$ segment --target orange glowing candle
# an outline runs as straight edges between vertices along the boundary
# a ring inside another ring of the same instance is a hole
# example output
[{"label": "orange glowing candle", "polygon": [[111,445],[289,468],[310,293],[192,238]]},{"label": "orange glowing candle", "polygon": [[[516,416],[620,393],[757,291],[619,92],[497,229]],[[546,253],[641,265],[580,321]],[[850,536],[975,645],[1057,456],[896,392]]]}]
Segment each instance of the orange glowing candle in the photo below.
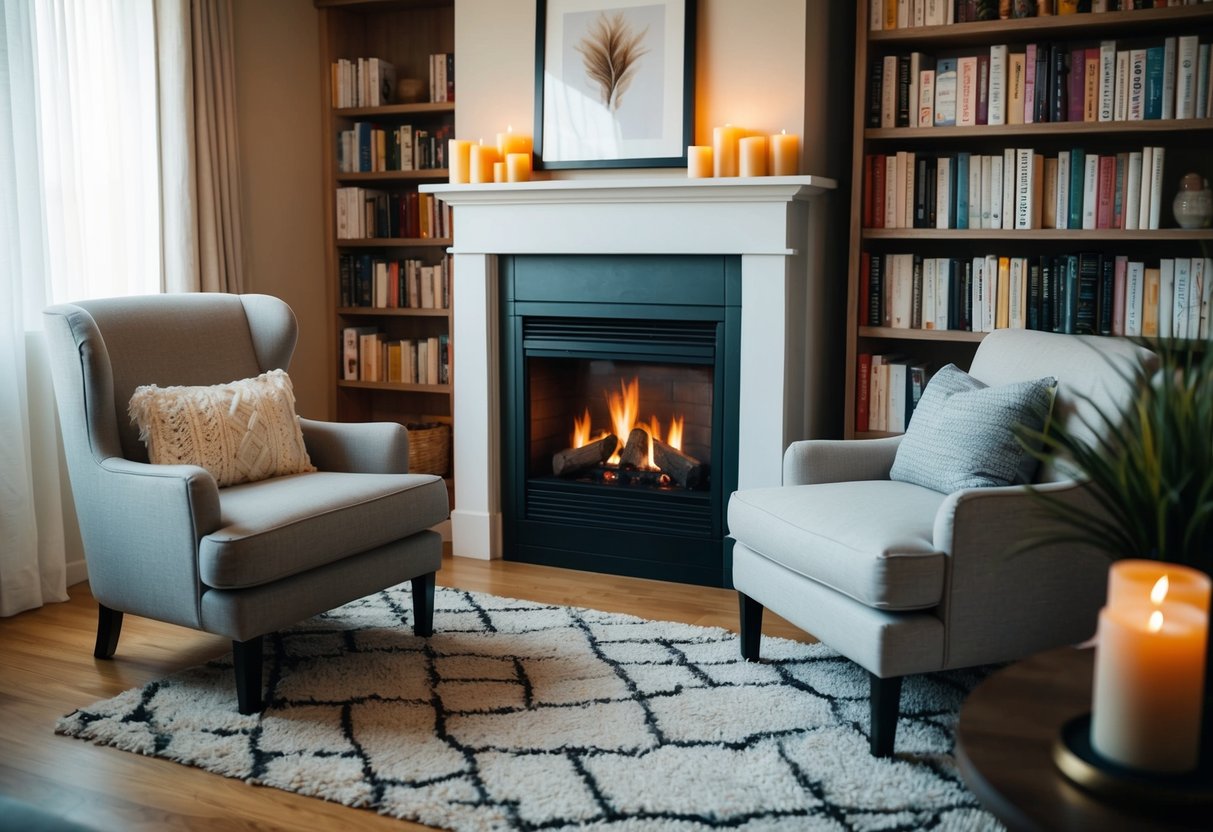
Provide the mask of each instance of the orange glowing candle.
[{"label": "orange glowing candle", "polygon": [[529,181],[531,177],[531,152],[517,152],[506,155],[506,182],[522,182]]},{"label": "orange glowing candle", "polygon": [[533,151],[533,142],[530,136],[513,132],[511,124],[505,133],[496,133],[497,152],[504,161],[510,153],[524,153],[530,155]]},{"label": "orange glowing candle", "polygon": [[740,139],[744,136],[744,130],[727,123],[724,127],[716,127],[713,131],[713,155],[714,175],[718,177],[738,176],[738,147]]},{"label": "orange glowing candle", "polygon": [[688,178],[709,178],[713,176],[713,148],[709,146],[688,146]]},{"label": "orange glowing candle", "polygon": [[799,166],[799,137],[794,134],[787,134],[785,130],[769,137],[769,173],[774,176],[797,175]]},{"label": "orange glowing candle", "polygon": [[490,183],[494,181],[494,163],[498,161],[497,156],[497,151],[495,147],[485,146],[483,142],[470,146],[470,182],[475,183]]},{"label": "orange glowing candle", "polygon": [[739,139],[739,175],[743,177],[758,177],[767,175],[767,164],[768,144],[766,136],[752,136]]},{"label": "orange glowing candle", "polygon": [[[1155,564],[1159,576],[1147,590],[1140,561],[1114,563],[1109,574],[1109,602],[1099,614],[1091,729],[1091,742],[1096,751],[1109,760],[1129,768],[1160,773],[1178,773],[1193,770],[1198,762],[1208,628],[1209,577],[1175,564]],[[1180,586],[1180,597],[1171,597],[1172,586]]]},{"label": "orange glowing candle", "polygon": [[449,179],[451,184],[466,184],[470,182],[470,151],[472,145],[471,141],[451,139],[448,144],[448,155]]}]

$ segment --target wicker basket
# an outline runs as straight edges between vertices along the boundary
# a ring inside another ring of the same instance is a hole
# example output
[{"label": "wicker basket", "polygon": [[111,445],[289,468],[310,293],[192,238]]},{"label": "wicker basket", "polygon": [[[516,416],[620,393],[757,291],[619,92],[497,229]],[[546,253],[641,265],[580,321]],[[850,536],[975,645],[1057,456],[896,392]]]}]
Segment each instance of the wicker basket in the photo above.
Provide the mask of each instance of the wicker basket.
[{"label": "wicker basket", "polygon": [[409,433],[409,469],[411,473],[424,473],[445,476],[449,468],[450,450],[450,425],[442,423],[411,423],[406,425]]}]

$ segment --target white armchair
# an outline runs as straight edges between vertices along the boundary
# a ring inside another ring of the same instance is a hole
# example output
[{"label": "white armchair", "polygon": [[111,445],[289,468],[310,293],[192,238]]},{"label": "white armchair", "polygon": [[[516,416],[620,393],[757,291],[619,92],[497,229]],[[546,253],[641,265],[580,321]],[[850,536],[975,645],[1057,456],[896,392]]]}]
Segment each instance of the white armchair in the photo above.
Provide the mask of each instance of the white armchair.
[{"label": "white armchair", "polygon": [[[786,450],[782,486],[740,491],[731,496],[727,516],[734,541],[733,582],[739,593],[742,655],[758,660],[762,610],[768,607],[868,670],[871,678],[871,752],[878,757],[893,754],[902,676],[1015,659],[1049,647],[1080,641],[1092,635],[1106,588],[1107,558],[1095,550],[1072,544],[1021,546],[1048,521],[1040,503],[1021,485],[961,489],[949,494],[889,478],[902,436],[862,441],[815,440],[794,443]],[[984,338],[969,373],[990,387],[1054,375],[1059,383],[1052,417],[1073,425],[1091,405],[1122,401],[1133,390],[1121,373],[1133,365],[1150,366],[1152,354],[1120,339],[1070,336],[1002,329]],[[1067,500],[1090,501],[1084,488],[1045,465],[1036,475],[1037,487]]]}]

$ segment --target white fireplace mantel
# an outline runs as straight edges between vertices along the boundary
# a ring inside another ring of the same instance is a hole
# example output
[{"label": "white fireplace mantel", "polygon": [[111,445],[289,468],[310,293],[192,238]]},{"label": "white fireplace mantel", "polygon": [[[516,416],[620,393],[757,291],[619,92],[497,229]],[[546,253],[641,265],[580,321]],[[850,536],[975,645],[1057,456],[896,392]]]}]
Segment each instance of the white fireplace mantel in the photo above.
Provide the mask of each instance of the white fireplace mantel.
[{"label": "white fireplace mantel", "polygon": [[453,357],[455,509],[452,513],[452,543],[454,554],[489,559],[502,554],[501,527],[498,333],[499,325],[497,259],[500,254],[721,254],[741,257],[742,283],[738,483],[741,488],[780,484],[783,448],[792,440],[818,435],[821,418],[822,349],[817,340],[823,314],[823,212],[809,209],[837,183],[821,176],[689,179],[668,177],[549,180],[502,184],[420,186],[455,208]]}]

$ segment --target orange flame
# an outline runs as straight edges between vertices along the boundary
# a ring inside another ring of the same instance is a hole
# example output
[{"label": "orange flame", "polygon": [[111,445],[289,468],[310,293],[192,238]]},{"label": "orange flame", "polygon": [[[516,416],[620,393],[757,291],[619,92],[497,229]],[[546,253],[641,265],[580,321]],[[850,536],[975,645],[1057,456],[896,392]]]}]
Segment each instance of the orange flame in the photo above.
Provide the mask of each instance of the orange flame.
[{"label": "orange flame", "polygon": [[682,437],[684,425],[684,420],[682,416],[676,416],[671,418],[671,423],[667,439],[667,444],[676,449],[682,450]]},{"label": "orange flame", "polygon": [[588,408],[586,408],[582,417],[574,419],[574,431],[572,435],[572,442],[571,447],[576,448],[580,448],[586,445],[590,441],[591,419]]},{"label": "orange flame", "polygon": [[1169,587],[1169,578],[1164,573],[1158,580],[1152,589],[1150,595],[1151,600],[1154,605],[1161,605],[1168,593]]},{"label": "orange flame", "polygon": [[[638,379],[634,377],[630,383],[624,383],[621,379],[619,394],[607,394],[608,408],[615,435],[619,440],[620,448],[624,445],[637,417],[639,408],[639,386]],[[607,462],[614,464],[618,464],[620,460],[618,450]]]}]

